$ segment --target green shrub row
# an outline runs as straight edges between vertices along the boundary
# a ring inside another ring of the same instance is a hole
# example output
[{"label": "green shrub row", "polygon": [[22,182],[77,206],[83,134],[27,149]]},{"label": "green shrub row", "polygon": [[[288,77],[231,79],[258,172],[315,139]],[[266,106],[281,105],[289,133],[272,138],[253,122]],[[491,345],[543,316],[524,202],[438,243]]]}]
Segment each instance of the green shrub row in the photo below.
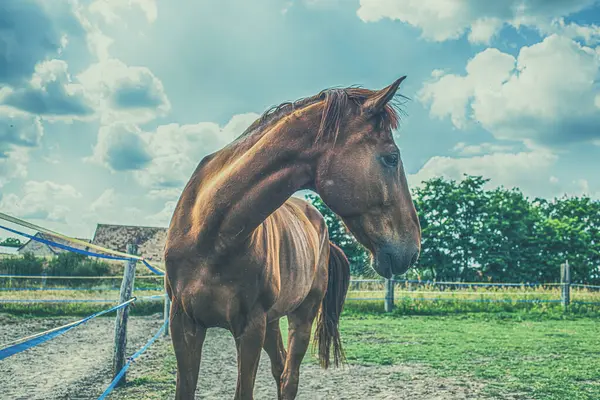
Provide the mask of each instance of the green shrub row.
[{"label": "green shrub row", "polygon": [[87,256],[75,253],[60,253],[59,255],[48,260],[44,258],[36,257],[32,253],[27,253],[20,257],[15,257],[0,259],[0,274],[13,275],[40,275],[44,274],[58,276],[94,276],[107,275],[110,271],[110,267],[108,263],[87,257]]},{"label": "green shrub row", "polygon": [[[20,317],[49,317],[72,316],[84,317],[101,311],[107,309],[113,305],[109,303],[27,303],[4,303],[0,305],[0,313],[4,313]],[[130,315],[150,315],[158,313],[162,315],[164,308],[164,303],[161,301],[141,301],[133,304],[130,309]],[[114,318],[116,314],[114,312],[103,315],[103,317],[109,317]]]},{"label": "green shrub row", "polygon": [[391,317],[398,317],[411,315],[438,316],[458,314],[471,317],[479,315],[486,318],[492,315],[494,319],[524,319],[528,320],[547,319],[567,319],[575,317],[591,317],[596,318],[600,317],[600,305],[571,303],[566,310],[560,303],[526,302],[467,302],[459,300],[434,300],[436,301],[403,298],[394,302],[394,310],[390,313],[385,313],[383,301],[373,300],[353,300],[345,302],[344,311],[344,317],[360,318],[372,315],[380,316],[385,314]]},{"label": "green shrub row", "polygon": [[[110,266],[108,263],[75,253],[62,253],[55,257],[49,259],[40,257],[36,257],[30,253],[27,253],[23,256],[0,259],[0,275],[51,276],[91,276],[104,276],[111,275]],[[16,279],[2,278],[0,281],[0,287],[35,287],[46,286],[91,287],[100,285],[105,286],[119,285],[120,281],[112,279],[103,280],[67,279],[49,279],[44,283],[40,278],[26,279]]]},{"label": "green shrub row", "polygon": [[[525,320],[559,320],[586,317],[593,318],[600,318],[600,305],[573,304],[565,311],[560,304],[540,303],[475,303],[456,301],[425,301],[404,299],[396,302],[393,312],[385,314],[383,301],[362,301],[354,300],[346,302],[342,318],[358,318],[381,317],[398,318],[414,315],[440,316],[449,315],[462,315],[471,318]],[[0,313],[5,313],[23,317],[72,316],[86,316],[108,308],[110,304],[84,303],[5,303],[0,305]],[[132,315],[149,315],[163,312],[164,305],[162,301],[141,301],[134,304],[131,309]]]}]

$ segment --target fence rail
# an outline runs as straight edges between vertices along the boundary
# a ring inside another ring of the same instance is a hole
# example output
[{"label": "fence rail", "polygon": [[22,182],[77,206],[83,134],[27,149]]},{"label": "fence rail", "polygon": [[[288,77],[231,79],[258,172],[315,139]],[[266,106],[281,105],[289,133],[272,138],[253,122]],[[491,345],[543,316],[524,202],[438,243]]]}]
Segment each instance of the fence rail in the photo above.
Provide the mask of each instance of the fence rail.
[{"label": "fence rail", "polygon": [[[409,300],[420,301],[493,302],[538,303],[564,303],[564,284],[558,283],[533,284],[529,283],[436,282],[428,281],[367,279],[351,279],[347,297],[347,301],[383,301],[386,308],[391,312],[396,302]],[[109,285],[87,286],[84,277],[64,277],[54,285],[49,282],[42,284],[43,276],[28,276],[27,280],[14,279],[10,287],[5,287],[2,281],[10,278],[6,276],[0,276],[0,303],[20,303],[50,302],[58,303],[62,301],[70,303],[83,302],[117,301],[120,290],[113,279]],[[600,287],[596,285],[570,284],[568,293],[569,303],[580,304],[600,304]],[[165,291],[162,285],[149,281],[150,285],[145,286],[137,280],[141,277],[135,276],[136,284],[132,291],[149,293]]]},{"label": "fence rail", "polygon": [[[89,256],[100,258],[125,261],[124,269],[119,296],[120,300],[118,304],[82,319],[57,328],[35,334],[0,346],[0,360],[29,349],[63,334],[92,319],[116,310],[115,332],[113,364],[113,379],[108,388],[99,396],[103,400],[115,387],[125,382],[125,374],[132,361],[140,355],[159,337],[161,333],[168,334],[168,319],[169,299],[166,293],[159,295],[144,296],[144,300],[164,299],[164,321],[160,330],[139,350],[125,361],[128,310],[130,305],[139,299],[133,296],[134,288],[135,266],[138,261],[142,262],[150,271],[159,276],[164,276],[164,270],[151,266],[145,258],[135,255],[135,244],[127,243],[128,254],[90,244],[32,224],[0,212],[0,219],[31,229],[46,233],[52,237],[61,239],[67,243],[82,245],[86,248],[92,248],[98,252],[93,252],[25,233],[0,225],[0,228],[61,249]],[[9,299],[1,298],[0,302],[88,302],[103,302],[103,299]],[[48,276],[43,275],[41,279],[42,285],[46,284]],[[52,279],[73,279],[73,277],[53,277]],[[90,279],[90,277],[78,277],[74,279]],[[9,275],[8,280],[16,277]],[[98,279],[106,279],[105,276]]]}]

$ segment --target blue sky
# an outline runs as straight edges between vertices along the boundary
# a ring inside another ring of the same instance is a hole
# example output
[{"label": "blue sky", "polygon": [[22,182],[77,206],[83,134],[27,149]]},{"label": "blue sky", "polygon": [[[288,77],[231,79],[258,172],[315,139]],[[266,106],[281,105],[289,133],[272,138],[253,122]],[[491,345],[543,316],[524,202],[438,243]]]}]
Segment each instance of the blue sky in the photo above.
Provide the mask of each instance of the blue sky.
[{"label": "blue sky", "polygon": [[499,3],[476,0],[218,0],[110,0],[66,1],[3,0],[0,11],[4,18],[0,23],[0,210],[71,235],[91,237],[96,223],[112,223],[166,226],[180,192],[200,158],[229,142],[269,106],[314,94],[326,87],[359,84],[371,89],[383,87],[403,75],[408,76],[400,91],[412,100],[405,105],[408,114],[397,135],[411,186],[436,175],[456,179],[467,173],[491,177],[490,186],[520,187],[528,196],[549,197],[586,194],[600,199],[599,157],[600,153],[600,4],[595,0],[507,0]]}]

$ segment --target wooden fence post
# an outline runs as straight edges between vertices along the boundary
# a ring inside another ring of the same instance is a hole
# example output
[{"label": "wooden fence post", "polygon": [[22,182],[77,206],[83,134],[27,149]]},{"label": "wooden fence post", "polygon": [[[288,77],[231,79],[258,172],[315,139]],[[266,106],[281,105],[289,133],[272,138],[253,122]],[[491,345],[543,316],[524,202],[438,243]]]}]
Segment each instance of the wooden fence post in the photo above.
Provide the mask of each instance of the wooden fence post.
[{"label": "wooden fence post", "polygon": [[385,309],[385,312],[392,312],[392,311],[394,307],[394,280],[392,279],[386,279],[385,282],[385,301],[384,305]]},{"label": "wooden fence post", "polygon": [[568,261],[561,265],[561,301],[564,308],[566,309],[570,303],[570,269]]},{"label": "wooden fence post", "polygon": [[171,302],[169,297],[166,291],[166,280],[167,278],[165,274],[165,290],[164,311],[164,321],[165,327],[164,332],[164,336],[169,336],[169,326],[170,310]]},{"label": "wooden fence post", "polygon": [[[127,333],[127,325],[129,305],[117,310],[115,326],[115,341],[113,361],[113,379],[125,365],[126,355]],[[131,298],[133,290],[136,265],[137,261],[135,259],[125,260],[125,265],[122,283],[121,283],[119,304],[127,301]],[[133,244],[127,244],[127,253],[135,255],[137,250],[137,246]],[[126,375],[124,374],[117,384],[118,386],[123,385],[126,381]]]}]

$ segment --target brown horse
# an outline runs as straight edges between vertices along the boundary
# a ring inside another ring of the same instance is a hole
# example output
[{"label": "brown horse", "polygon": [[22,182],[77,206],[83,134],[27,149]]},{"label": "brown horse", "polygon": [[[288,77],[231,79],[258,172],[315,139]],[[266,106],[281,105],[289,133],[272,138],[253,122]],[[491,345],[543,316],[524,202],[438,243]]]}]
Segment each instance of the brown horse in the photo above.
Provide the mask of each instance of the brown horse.
[{"label": "brown horse", "polygon": [[[298,388],[300,364],[309,346],[312,325],[318,314],[316,339],[321,366],[329,367],[331,346],[336,366],[341,361],[342,353],[338,325],[349,282],[349,263],[341,250],[329,241],[327,227],[320,213],[307,202],[291,196],[298,190],[310,189],[318,193],[326,204],[341,217],[352,233],[374,256],[374,270],[386,278],[403,273],[416,261],[420,248],[420,226],[407,184],[398,149],[391,134],[398,124],[397,110],[391,104],[403,77],[386,88],[376,91],[359,88],[327,89],[317,95],[271,109],[228,146],[204,158],[193,173],[178,202],[169,229],[165,252],[167,274],[166,288],[171,301],[171,334],[177,361],[176,399],[193,399],[196,389],[202,348],[207,327],[222,327],[232,332],[237,346],[238,368],[236,399],[252,399],[258,363],[263,348],[269,356],[280,399],[295,399]],[[278,323],[284,315],[289,321],[289,338],[286,352]]]}]

